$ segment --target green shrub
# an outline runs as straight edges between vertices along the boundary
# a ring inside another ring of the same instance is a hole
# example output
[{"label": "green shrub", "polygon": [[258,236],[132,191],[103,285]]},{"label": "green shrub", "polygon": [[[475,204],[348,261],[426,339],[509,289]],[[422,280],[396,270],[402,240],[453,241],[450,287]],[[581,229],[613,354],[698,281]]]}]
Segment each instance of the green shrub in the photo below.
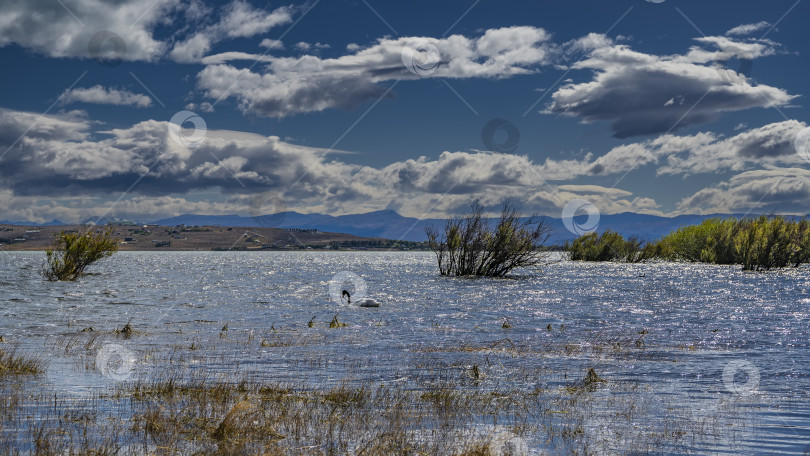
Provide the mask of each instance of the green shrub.
[{"label": "green shrub", "polygon": [[100,231],[94,231],[90,228],[83,228],[75,232],[62,232],[56,236],[52,245],[46,252],[46,263],[43,268],[43,275],[50,281],[63,280],[72,281],[83,275],[87,267],[98,260],[110,256],[118,250],[118,240],[114,237],[112,228],[108,227]]},{"label": "green shrub", "polygon": [[541,262],[544,256],[544,245],[550,234],[550,228],[544,220],[533,216],[521,221],[516,208],[507,200],[503,205],[501,215],[496,225],[483,218],[483,207],[477,201],[472,204],[471,214],[461,217],[454,217],[447,222],[441,233],[431,226],[426,229],[429,247],[436,254],[440,275],[465,276],[481,276],[500,277],[505,275],[515,268],[534,266]]},{"label": "green shrub", "polygon": [[572,260],[599,261],[617,261],[636,262],[654,258],[678,261],[700,262],[716,264],[739,264],[746,270],[762,271],[774,268],[797,267],[810,261],[810,222],[805,219],[795,221],[779,216],[761,216],[756,218],[726,219],[715,218],[704,220],[701,224],[682,227],[667,235],[657,242],[643,244],[633,237],[627,240],[617,233],[607,229],[602,235],[591,233],[584,235],[565,246]]},{"label": "green shrub", "polygon": [[666,236],[660,242],[662,256],[668,259],[721,264],[736,264],[737,257],[735,241],[740,229],[739,221],[733,218],[729,219],[712,218],[708,219],[697,225],[682,227]]},{"label": "green shrub", "polygon": [[636,237],[632,237],[626,240],[618,232],[607,230],[600,235],[594,232],[583,235],[564,247],[569,253],[571,260],[580,261],[614,261],[639,262],[651,257],[651,250]]},{"label": "green shrub", "polygon": [[705,220],[699,225],[683,227],[666,236],[658,243],[656,256],[664,259],[721,264],[741,264],[744,270],[766,270],[791,266],[796,267],[810,260],[810,225],[807,220],[793,221],[780,216],[762,216],[755,218],[746,218],[738,220],[733,218],[721,219],[717,218]]},{"label": "green shrub", "polygon": [[769,218],[762,216],[756,219],[748,219],[740,221],[741,232],[737,239],[736,246],[739,258],[738,263],[742,264],[744,270],[765,270],[790,266],[796,267],[807,261],[808,242],[806,220],[799,222],[788,221],[781,217]]},{"label": "green shrub", "polygon": [[810,221],[803,219],[796,224],[795,240],[796,250],[791,260],[791,264],[793,267],[797,267],[801,264],[810,262]]}]

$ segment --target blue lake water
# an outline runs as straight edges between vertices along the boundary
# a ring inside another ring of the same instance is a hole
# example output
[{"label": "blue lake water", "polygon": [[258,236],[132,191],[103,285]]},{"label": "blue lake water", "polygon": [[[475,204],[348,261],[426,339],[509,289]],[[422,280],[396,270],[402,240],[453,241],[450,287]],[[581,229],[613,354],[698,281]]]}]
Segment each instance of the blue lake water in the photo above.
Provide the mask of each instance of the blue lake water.
[{"label": "blue lake water", "polygon": [[[597,393],[606,400],[593,406],[608,408],[610,395],[629,394],[616,386],[631,384],[648,406],[632,426],[652,426],[670,419],[697,421],[711,417],[734,420],[683,444],[679,452],[741,454],[806,454],[810,449],[810,269],[804,268],[767,273],[743,273],[739,267],[693,264],[660,263],[632,265],[554,260],[536,270],[521,270],[508,279],[458,279],[438,276],[434,256],[425,252],[122,252],[92,268],[91,274],[73,283],[46,282],[39,273],[43,252],[0,252],[0,333],[8,345],[43,356],[50,365],[40,384],[67,396],[81,397],[133,378],[147,378],[170,362],[160,354],[194,344],[205,348],[191,368],[316,387],[346,381],[388,383],[417,388],[424,377],[436,368],[461,369],[480,364],[488,381],[520,388],[561,388],[592,368],[608,381]],[[137,332],[136,338],[109,342],[133,355],[127,370],[113,373],[81,368],[62,348],[65,340],[86,327],[105,335],[129,322]],[[586,438],[594,438],[593,448],[607,452],[632,450],[632,443],[608,435],[612,422],[603,417],[584,424]],[[364,282],[367,295],[383,303],[379,309],[350,307],[330,297],[330,282],[338,273],[353,280],[335,286],[349,289],[357,300]],[[327,327],[335,315],[348,326],[336,331]],[[540,451],[543,441],[529,441],[532,451]]]}]

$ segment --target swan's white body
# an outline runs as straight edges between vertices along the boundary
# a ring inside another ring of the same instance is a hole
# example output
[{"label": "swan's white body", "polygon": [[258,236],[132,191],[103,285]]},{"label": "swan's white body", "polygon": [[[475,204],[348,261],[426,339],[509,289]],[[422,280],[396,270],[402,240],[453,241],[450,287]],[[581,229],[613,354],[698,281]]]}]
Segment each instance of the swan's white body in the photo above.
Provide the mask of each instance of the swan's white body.
[{"label": "swan's white body", "polygon": [[370,298],[365,298],[358,301],[356,302],[357,306],[362,307],[380,307],[380,302]]},{"label": "swan's white body", "polygon": [[[381,303],[371,298],[363,298],[353,303],[359,307],[380,307]],[[343,290],[342,294],[341,299],[345,297],[347,299],[347,303],[350,305],[352,304],[351,297],[347,290]]]}]

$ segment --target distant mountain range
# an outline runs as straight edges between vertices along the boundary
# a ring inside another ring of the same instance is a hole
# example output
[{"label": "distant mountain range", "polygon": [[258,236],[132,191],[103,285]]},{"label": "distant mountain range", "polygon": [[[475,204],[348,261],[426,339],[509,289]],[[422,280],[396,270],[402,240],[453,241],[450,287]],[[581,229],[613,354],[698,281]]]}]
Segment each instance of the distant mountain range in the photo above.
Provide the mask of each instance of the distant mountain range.
[{"label": "distant mountain range", "polygon": [[322,214],[303,214],[295,212],[287,212],[257,217],[247,217],[235,215],[212,216],[191,214],[157,220],[151,223],[168,226],[181,225],[210,225],[251,227],[266,226],[280,228],[312,228],[327,232],[343,233],[366,237],[379,237],[397,240],[420,241],[426,240],[425,233],[425,226],[442,224],[445,220],[433,219],[420,220],[415,218],[404,217],[391,210],[384,210],[360,214],[333,216]]},{"label": "distant mountain range", "polygon": [[[266,224],[280,228],[313,228],[323,231],[344,233],[367,237],[379,237],[398,240],[419,241],[426,241],[425,226],[443,226],[445,219],[419,219],[402,216],[393,210],[385,210],[360,214],[334,216],[319,214],[302,214],[295,212],[288,212],[255,218],[235,215],[212,216],[191,214],[158,220],[151,223],[170,226],[179,225],[210,225],[251,227]],[[644,240],[655,239],[685,225],[697,224],[706,219],[714,217],[726,217],[731,214],[693,215],[683,215],[675,217],[664,217],[633,213],[622,213],[611,215],[601,215],[597,231],[601,232],[610,229],[618,232],[626,237],[635,235]],[[545,217],[552,229],[551,244],[559,244],[567,240],[575,239],[577,235],[568,231],[560,218]],[[580,221],[578,216],[575,221],[585,222],[586,215]]]},{"label": "distant mountain range", "polygon": [[56,219],[49,222],[39,223],[27,221],[10,221],[6,220],[0,221],[0,224],[10,225],[31,226],[50,226],[63,225],[67,225],[67,223],[62,222]]},{"label": "distant mountain range", "polygon": [[[258,217],[248,217],[236,215],[207,215],[187,214],[148,222],[165,226],[188,225],[216,225],[228,227],[247,227],[312,228],[327,232],[344,233],[366,237],[378,237],[397,240],[425,241],[425,226],[440,226],[446,221],[442,219],[419,219],[402,216],[391,209],[360,214],[333,216],[322,214],[303,214],[295,212],[288,212]],[[742,216],[741,214],[682,215],[675,217],[665,217],[627,212],[619,214],[601,216],[597,230],[599,232],[609,229],[616,231],[626,237],[635,235],[644,240],[655,239],[685,225],[697,224],[706,219],[715,217]],[[566,229],[560,218],[545,217],[552,229],[551,244],[558,244],[578,237]],[[21,225],[59,225],[65,223],[55,220],[44,224],[38,224],[27,222],[0,222]],[[577,221],[584,222],[587,217],[583,216],[581,221],[576,217]]]}]

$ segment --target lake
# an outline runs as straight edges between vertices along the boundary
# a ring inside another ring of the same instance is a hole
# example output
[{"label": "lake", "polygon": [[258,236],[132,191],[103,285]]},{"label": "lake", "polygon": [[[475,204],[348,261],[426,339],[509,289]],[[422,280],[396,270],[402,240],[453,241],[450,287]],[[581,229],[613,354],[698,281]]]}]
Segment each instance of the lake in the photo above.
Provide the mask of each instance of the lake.
[{"label": "lake", "polygon": [[[587,391],[588,411],[579,415],[577,442],[595,453],[630,452],[643,443],[654,452],[736,454],[810,454],[810,336],[810,269],[804,268],[765,273],[743,273],[738,266],[669,263],[627,264],[570,262],[554,256],[538,270],[521,270],[505,280],[439,277],[434,256],[428,252],[121,252],[91,268],[91,273],[76,282],[47,282],[40,276],[43,252],[1,252],[0,334],[7,341],[1,347],[45,358],[47,374],[29,381],[28,387],[76,400],[101,395],[125,382],[148,379],[171,366],[235,379],[240,376],[313,388],[350,383],[384,385],[415,391],[445,375],[475,373],[475,381],[462,386],[467,389],[505,388],[538,391],[558,400],[592,368],[603,381]],[[570,451],[570,445],[539,429],[521,436],[524,454],[555,454]],[[70,346],[88,334],[102,335],[88,359],[74,356]],[[359,308],[338,302],[344,287],[355,301],[364,294],[381,302],[381,308]],[[167,354],[189,348],[194,353],[175,363]],[[118,351],[126,362],[104,367],[107,356]],[[134,331],[130,338],[114,332],[129,323]],[[548,420],[566,420],[567,411],[562,411]],[[650,448],[651,435],[662,441]],[[329,328],[335,319],[346,327]]]}]

